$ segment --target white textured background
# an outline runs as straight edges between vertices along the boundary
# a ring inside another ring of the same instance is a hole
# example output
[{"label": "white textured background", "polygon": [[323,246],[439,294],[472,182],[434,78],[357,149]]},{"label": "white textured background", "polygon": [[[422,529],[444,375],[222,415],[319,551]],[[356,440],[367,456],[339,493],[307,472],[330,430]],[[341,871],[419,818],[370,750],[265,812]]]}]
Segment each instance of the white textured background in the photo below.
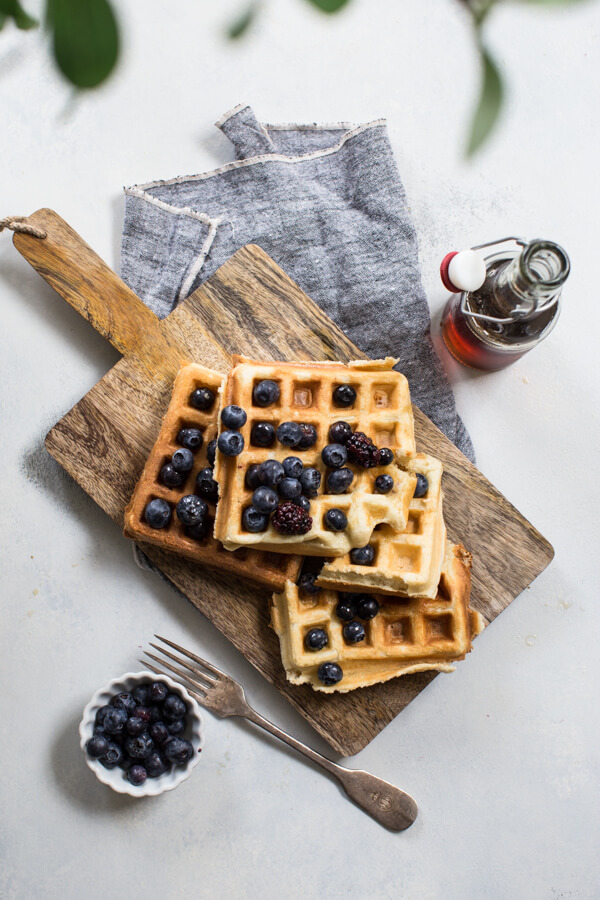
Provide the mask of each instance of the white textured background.
[{"label": "white textured background", "polygon": [[573,259],[561,319],[550,339],[511,368],[493,375],[475,374],[445,360],[483,471],[556,547],[555,562],[477,641],[475,651],[449,676],[441,676],[350,764],[368,769],[411,791],[421,806],[417,823],[401,836],[388,833],[347,802],[325,776],[241,722],[208,717],[206,750],[192,778],[172,794],[140,803],[113,794],[90,774],[78,749],[77,726],[82,708],[97,686],[135,666],[138,650],[156,630],[197,649],[242,680],[258,709],[326,753],[326,745],[197,612],[156,579],[134,567],[128,541],[43,450],[44,433],[116,362],[116,353],[27,266],[4,233],[0,238],[2,527],[0,744],[2,761],[0,893],[1,898],[286,898],[414,898],[418,900],[568,900],[600,897],[598,771],[600,760],[598,633],[599,377],[598,257],[600,60],[600,2],[549,12],[513,3],[492,16],[487,34],[508,82],[508,109],[490,145],[470,164],[460,156],[479,78],[467,21],[457,0],[355,0],[343,14],[326,19],[300,0],[265,0],[261,19],[242,43],[231,46],[222,37],[224,26],[241,10],[237,0],[118,3],[124,32],[124,61],[107,88],[76,101],[41,52],[41,34],[0,33],[0,216],[54,207],[116,269],[123,207],[120,185],[208,170],[232,157],[227,141],[210,124],[237,102],[249,102],[264,121],[366,121],[384,115],[419,235],[422,268],[436,330],[445,295],[436,273],[445,252],[511,233],[555,239]]}]

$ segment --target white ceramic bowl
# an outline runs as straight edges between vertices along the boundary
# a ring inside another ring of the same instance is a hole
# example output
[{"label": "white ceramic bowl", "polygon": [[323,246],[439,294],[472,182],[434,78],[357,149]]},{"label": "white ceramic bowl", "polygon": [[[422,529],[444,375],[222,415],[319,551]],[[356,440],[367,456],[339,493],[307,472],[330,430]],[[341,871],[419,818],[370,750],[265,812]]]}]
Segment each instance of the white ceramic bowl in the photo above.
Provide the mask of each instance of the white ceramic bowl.
[{"label": "white ceramic bowl", "polygon": [[[198,704],[183,687],[164,675],[156,675],[148,670],[136,673],[128,673],[110,682],[95,693],[84,709],[82,720],[79,727],[80,743],[88,765],[101,782],[109,786],[117,792],[135,797],[156,796],[166,791],[172,790],[191,775],[193,769],[200,760],[200,751],[204,745],[204,725]],[[154,778],[148,777],[142,785],[136,787],[126,779],[124,771],[119,767],[107,769],[96,759],[91,758],[86,751],[86,744],[93,734],[97,712],[103,706],[108,704],[113,696],[121,692],[132,691],[138,686],[152,683],[158,681],[164,682],[170,691],[181,697],[188,708],[186,730],[182,736],[191,742],[195,753],[185,766],[172,766],[170,771]]]}]

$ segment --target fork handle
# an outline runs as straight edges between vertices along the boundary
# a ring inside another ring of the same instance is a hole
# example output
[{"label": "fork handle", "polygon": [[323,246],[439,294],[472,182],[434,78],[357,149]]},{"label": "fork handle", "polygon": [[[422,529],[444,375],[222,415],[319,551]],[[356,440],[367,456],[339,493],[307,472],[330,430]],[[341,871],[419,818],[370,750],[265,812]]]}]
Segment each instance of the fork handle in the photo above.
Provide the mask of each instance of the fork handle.
[{"label": "fork handle", "polygon": [[418,811],[417,804],[411,796],[385,781],[362,770],[353,770],[347,769],[328,759],[280,729],[249,706],[243,716],[299,752],[337,778],[349,798],[386,828],[395,831],[405,830],[414,822]]}]

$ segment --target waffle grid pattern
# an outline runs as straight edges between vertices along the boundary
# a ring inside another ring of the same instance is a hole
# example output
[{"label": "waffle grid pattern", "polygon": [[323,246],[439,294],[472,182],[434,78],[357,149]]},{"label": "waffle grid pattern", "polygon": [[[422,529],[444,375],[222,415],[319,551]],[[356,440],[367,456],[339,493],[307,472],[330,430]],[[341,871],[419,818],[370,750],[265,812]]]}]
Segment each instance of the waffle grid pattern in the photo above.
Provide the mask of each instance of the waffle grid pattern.
[{"label": "waffle grid pattern", "polygon": [[[195,364],[190,364],[181,368],[175,379],[172,396],[159,433],[125,512],[124,532],[127,537],[156,545],[207,566],[227,571],[273,590],[281,590],[287,579],[296,579],[302,562],[298,557],[282,555],[244,548],[236,552],[227,551],[210,533],[200,542],[187,535],[175,512],[176,503],[186,494],[194,493],[197,473],[208,465],[206,453],[208,445],[217,433],[219,394],[224,377],[217,372]],[[185,427],[199,428],[203,433],[203,445],[195,454],[194,465],[182,486],[169,488],[160,481],[160,470],[180,446],[175,440],[180,429]],[[169,502],[173,512],[170,524],[164,529],[153,529],[145,521],[143,515],[147,503],[156,497]],[[209,387],[216,395],[215,403],[210,410],[200,411],[190,405],[189,397],[197,387]],[[215,515],[215,506],[209,503],[209,513],[212,521]]]},{"label": "waffle grid pattern", "polygon": [[[334,364],[313,363],[308,366],[297,364],[251,362],[234,357],[234,367],[224,384],[222,405],[236,404],[246,410],[249,419],[240,430],[245,440],[245,448],[237,458],[227,458],[218,452],[215,469],[217,481],[226,486],[215,523],[215,534],[227,548],[256,545],[290,553],[295,546],[305,555],[340,556],[367,543],[376,525],[387,522],[395,531],[402,531],[407,523],[409,506],[416,482],[414,475],[396,463],[367,469],[347,463],[356,475],[351,487],[346,494],[322,493],[328,469],[321,460],[321,450],[329,442],[328,433],[331,424],[342,420],[371,437],[378,447],[389,447],[403,458],[411,458],[415,452],[412,409],[406,377],[392,370],[378,363],[363,363],[361,368]],[[305,535],[282,535],[270,524],[264,533],[245,532],[241,523],[243,510],[250,504],[252,492],[245,487],[245,474],[250,465],[273,459],[281,461],[288,455],[299,456],[305,465],[317,468],[323,474],[318,496],[311,500],[312,529]],[[250,437],[253,424],[260,422],[270,422],[275,428],[285,420],[313,425],[317,432],[317,444],[306,450],[294,450],[276,442],[270,449],[251,445]],[[255,384],[264,379],[276,381],[280,388],[280,400],[265,408],[254,406],[252,395]],[[335,533],[325,528],[323,521],[325,513],[332,508],[342,509],[348,517],[348,528],[343,532]],[[358,394],[352,407],[340,408],[333,403],[332,395],[336,386],[350,384]],[[384,472],[392,475],[395,487],[388,495],[374,493],[375,478]]]},{"label": "waffle grid pattern", "polygon": [[[447,543],[439,589],[435,600],[378,596],[380,611],[374,618],[365,623],[366,639],[357,644],[346,643],[342,631],[343,625],[334,612],[340,596],[340,592],[323,590],[318,595],[304,595],[293,582],[287,582],[284,592],[273,597],[272,624],[280,639],[282,658],[288,679],[295,684],[310,683],[315,689],[329,692],[350,690],[411,672],[431,670],[452,671],[452,662],[463,658],[471,648],[471,639],[483,629],[483,619],[468,606],[470,590],[470,556],[462,546]],[[325,686],[318,680],[317,671],[322,662],[334,662],[340,665],[344,673],[342,681],[333,686]],[[328,636],[328,645],[320,651],[308,651],[304,645],[305,633],[316,627],[324,629]]]},{"label": "waffle grid pattern", "polygon": [[443,469],[440,461],[424,454],[416,454],[415,458],[404,460],[407,471],[424,475],[428,480],[428,491],[424,497],[411,499],[407,527],[403,532],[397,532],[384,524],[374,531],[370,543],[376,552],[372,566],[354,565],[349,555],[327,561],[319,573],[318,586],[338,590],[348,590],[373,591],[387,594],[431,598],[436,597],[444,554],[446,531],[443,518],[441,481]]}]

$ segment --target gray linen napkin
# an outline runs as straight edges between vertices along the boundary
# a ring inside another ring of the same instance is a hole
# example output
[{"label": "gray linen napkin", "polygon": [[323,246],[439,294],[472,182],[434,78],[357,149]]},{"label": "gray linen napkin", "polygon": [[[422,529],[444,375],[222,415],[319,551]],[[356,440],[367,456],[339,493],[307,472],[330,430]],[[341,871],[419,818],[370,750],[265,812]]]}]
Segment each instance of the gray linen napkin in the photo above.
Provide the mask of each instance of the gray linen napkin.
[{"label": "gray linen napkin", "polygon": [[[261,246],[368,356],[375,357],[398,356],[400,370],[408,377],[413,402],[473,461],[473,443],[456,411],[453,394],[430,340],[429,311],[419,272],[416,235],[410,219],[404,190],[395,164],[384,120],[361,125],[262,125],[248,106],[237,106],[216,123],[233,145],[237,159],[211,172],[125,188],[126,199],[121,265],[123,279],[161,319],[241,247],[251,242]],[[147,560],[138,550],[136,560],[147,568]]]},{"label": "gray linen napkin", "polygon": [[470,438],[456,412],[453,394],[430,340],[429,311],[419,272],[416,237],[383,120],[361,125],[262,125],[248,106],[238,106],[216,123],[233,144],[237,160],[208,173],[125,188],[126,202],[122,250],[122,276],[133,290],[161,319],[241,247],[251,242],[261,246],[368,356],[398,356],[400,369],[408,378],[413,402],[471,459],[475,458]]}]

